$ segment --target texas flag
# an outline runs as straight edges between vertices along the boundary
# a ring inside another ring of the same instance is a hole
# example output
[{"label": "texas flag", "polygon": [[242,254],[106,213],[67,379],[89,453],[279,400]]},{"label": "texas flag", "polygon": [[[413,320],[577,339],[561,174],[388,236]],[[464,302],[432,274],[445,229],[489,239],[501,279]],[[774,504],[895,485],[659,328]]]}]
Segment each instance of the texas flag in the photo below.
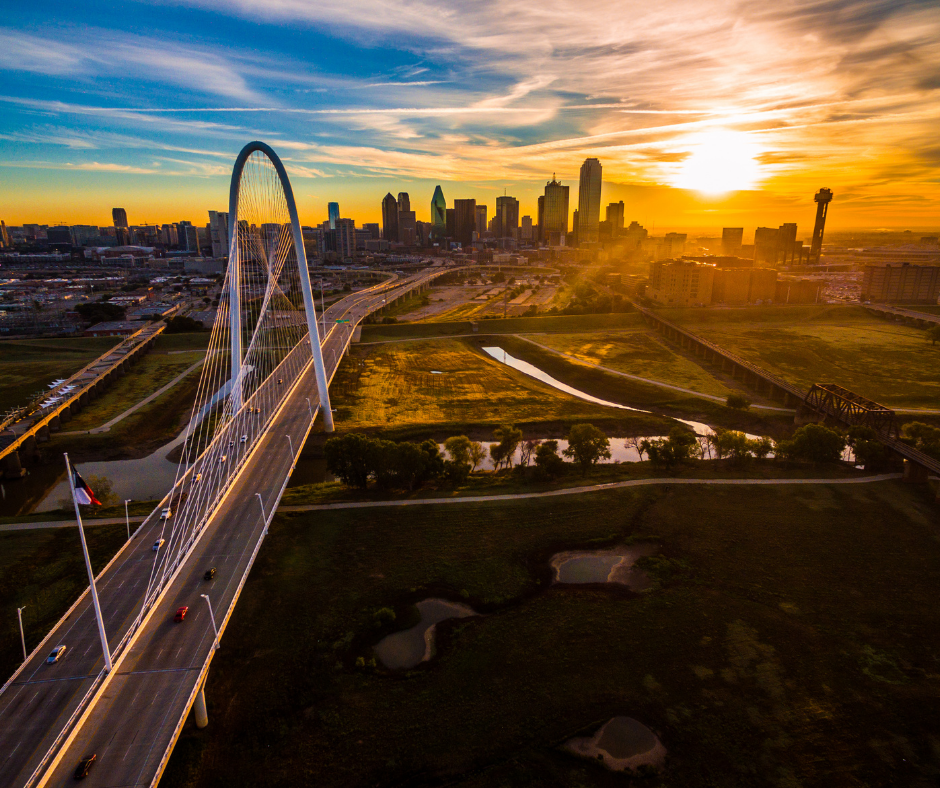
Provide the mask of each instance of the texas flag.
[{"label": "texas flag", "polygon": [[95,496],[91,489],[78,473],[78,471],[73,469],[73,490],[77,503],[81,505],[103,505]]}]

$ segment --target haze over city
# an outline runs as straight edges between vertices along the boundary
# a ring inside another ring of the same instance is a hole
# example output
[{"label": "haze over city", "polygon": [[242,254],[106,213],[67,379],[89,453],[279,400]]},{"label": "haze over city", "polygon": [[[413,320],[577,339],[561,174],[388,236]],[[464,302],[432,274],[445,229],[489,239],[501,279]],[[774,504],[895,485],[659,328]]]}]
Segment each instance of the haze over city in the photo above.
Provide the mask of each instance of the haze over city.
[{"label": "haze over city", "polygon": [[839,195],[829,227],[935,229],[940,165],[935,130],[940,120],[940,56],[936,44],[940,23],[934,2],[718,3],[671,2],[657,5],[564,1],[445,4],[426,2],[202,2],[128,3],[117,17],[111,2],[11,4],[0,27],[0,68],[5,73],[0,121],[1,215],[7,223],[107,224],[111,206],[124,205],[135,223],[162,223],[224,207],[229,163],[246,138],[263,138],[280,151],[295,186],[302,221],[313,225],[326,216],[327,201],[337,200],[357,223],[379,221],[379,201],[386,192],[410,191],[417,219],[426,221],[434,185],[443,183],[446,194],[492,204],[505,188],[520,200],[522,213],[534,214],[536,197],[552,174],[576,187],[579,163],[592,155],[605,163],[603,204],[624,200],[628,217],[651,227],[686,229],[813,220],[812,193],[826,185]]}]

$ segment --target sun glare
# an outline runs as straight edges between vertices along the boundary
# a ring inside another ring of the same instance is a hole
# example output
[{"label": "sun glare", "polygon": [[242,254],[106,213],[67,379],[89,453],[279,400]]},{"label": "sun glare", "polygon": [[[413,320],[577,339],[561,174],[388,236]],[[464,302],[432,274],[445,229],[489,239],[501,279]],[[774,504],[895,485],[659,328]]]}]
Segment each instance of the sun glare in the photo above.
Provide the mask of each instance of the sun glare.
[{"label": "sun glare", "polygon": [[691,154],[683,163],[673,184],[678,187],[713,194],[752,188],[759,178],[759,166],[756,158],[760,150],[746,133],[724,130],[714,130],[699,134],[690,140]]}]

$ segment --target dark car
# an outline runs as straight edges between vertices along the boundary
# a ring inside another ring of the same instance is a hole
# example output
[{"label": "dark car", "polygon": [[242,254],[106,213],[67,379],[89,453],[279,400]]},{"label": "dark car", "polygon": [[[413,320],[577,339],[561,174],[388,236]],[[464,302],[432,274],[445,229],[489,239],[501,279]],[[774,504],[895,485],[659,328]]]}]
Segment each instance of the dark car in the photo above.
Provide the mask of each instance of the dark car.
[{"label": "dark car", "polygon": [[217,569],[213,567],[207,570],[204,575],[204,581],[210,581],[215,577]]},{"label": "dark car", "polygon": [[77,780],[81,780],[87,777],[92,767],[96,760],[96,754],[93,754],[79,761],[74,773],[74,778]]},{"label": "dark car", "polygon": [[183,622],[188,612],[188,606],[181,606],[176,612],[174,619],[175,623],[179,623]]}]

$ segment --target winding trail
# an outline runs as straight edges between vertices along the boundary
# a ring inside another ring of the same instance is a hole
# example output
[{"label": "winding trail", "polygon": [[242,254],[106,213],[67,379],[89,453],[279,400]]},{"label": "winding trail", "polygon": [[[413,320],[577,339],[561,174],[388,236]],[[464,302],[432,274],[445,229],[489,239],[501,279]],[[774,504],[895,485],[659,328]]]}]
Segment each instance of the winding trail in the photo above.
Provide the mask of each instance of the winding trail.
[{"label": "winding trail", "polygon": [[[852,478],[720,479],[675,478],[670,477],[637,479],[538,492],[441,498],[428,498],[293,505],[280,505],[276,511],[285,513],[344,509],[352,509],[493,502],[574,495],[625,488],[654,485],[773,485],[813,485],[834,484],[839,485],[873,483],[903,478],[901,472]],[[76,527],[73,520],[49,521],[0,524],[0,532],[51,528]],[[83,519],[83,526],[115,525],[126,523],[123,517],[95,519]],[[130,523],[140,523],[145,517],[131,516]]]}]

